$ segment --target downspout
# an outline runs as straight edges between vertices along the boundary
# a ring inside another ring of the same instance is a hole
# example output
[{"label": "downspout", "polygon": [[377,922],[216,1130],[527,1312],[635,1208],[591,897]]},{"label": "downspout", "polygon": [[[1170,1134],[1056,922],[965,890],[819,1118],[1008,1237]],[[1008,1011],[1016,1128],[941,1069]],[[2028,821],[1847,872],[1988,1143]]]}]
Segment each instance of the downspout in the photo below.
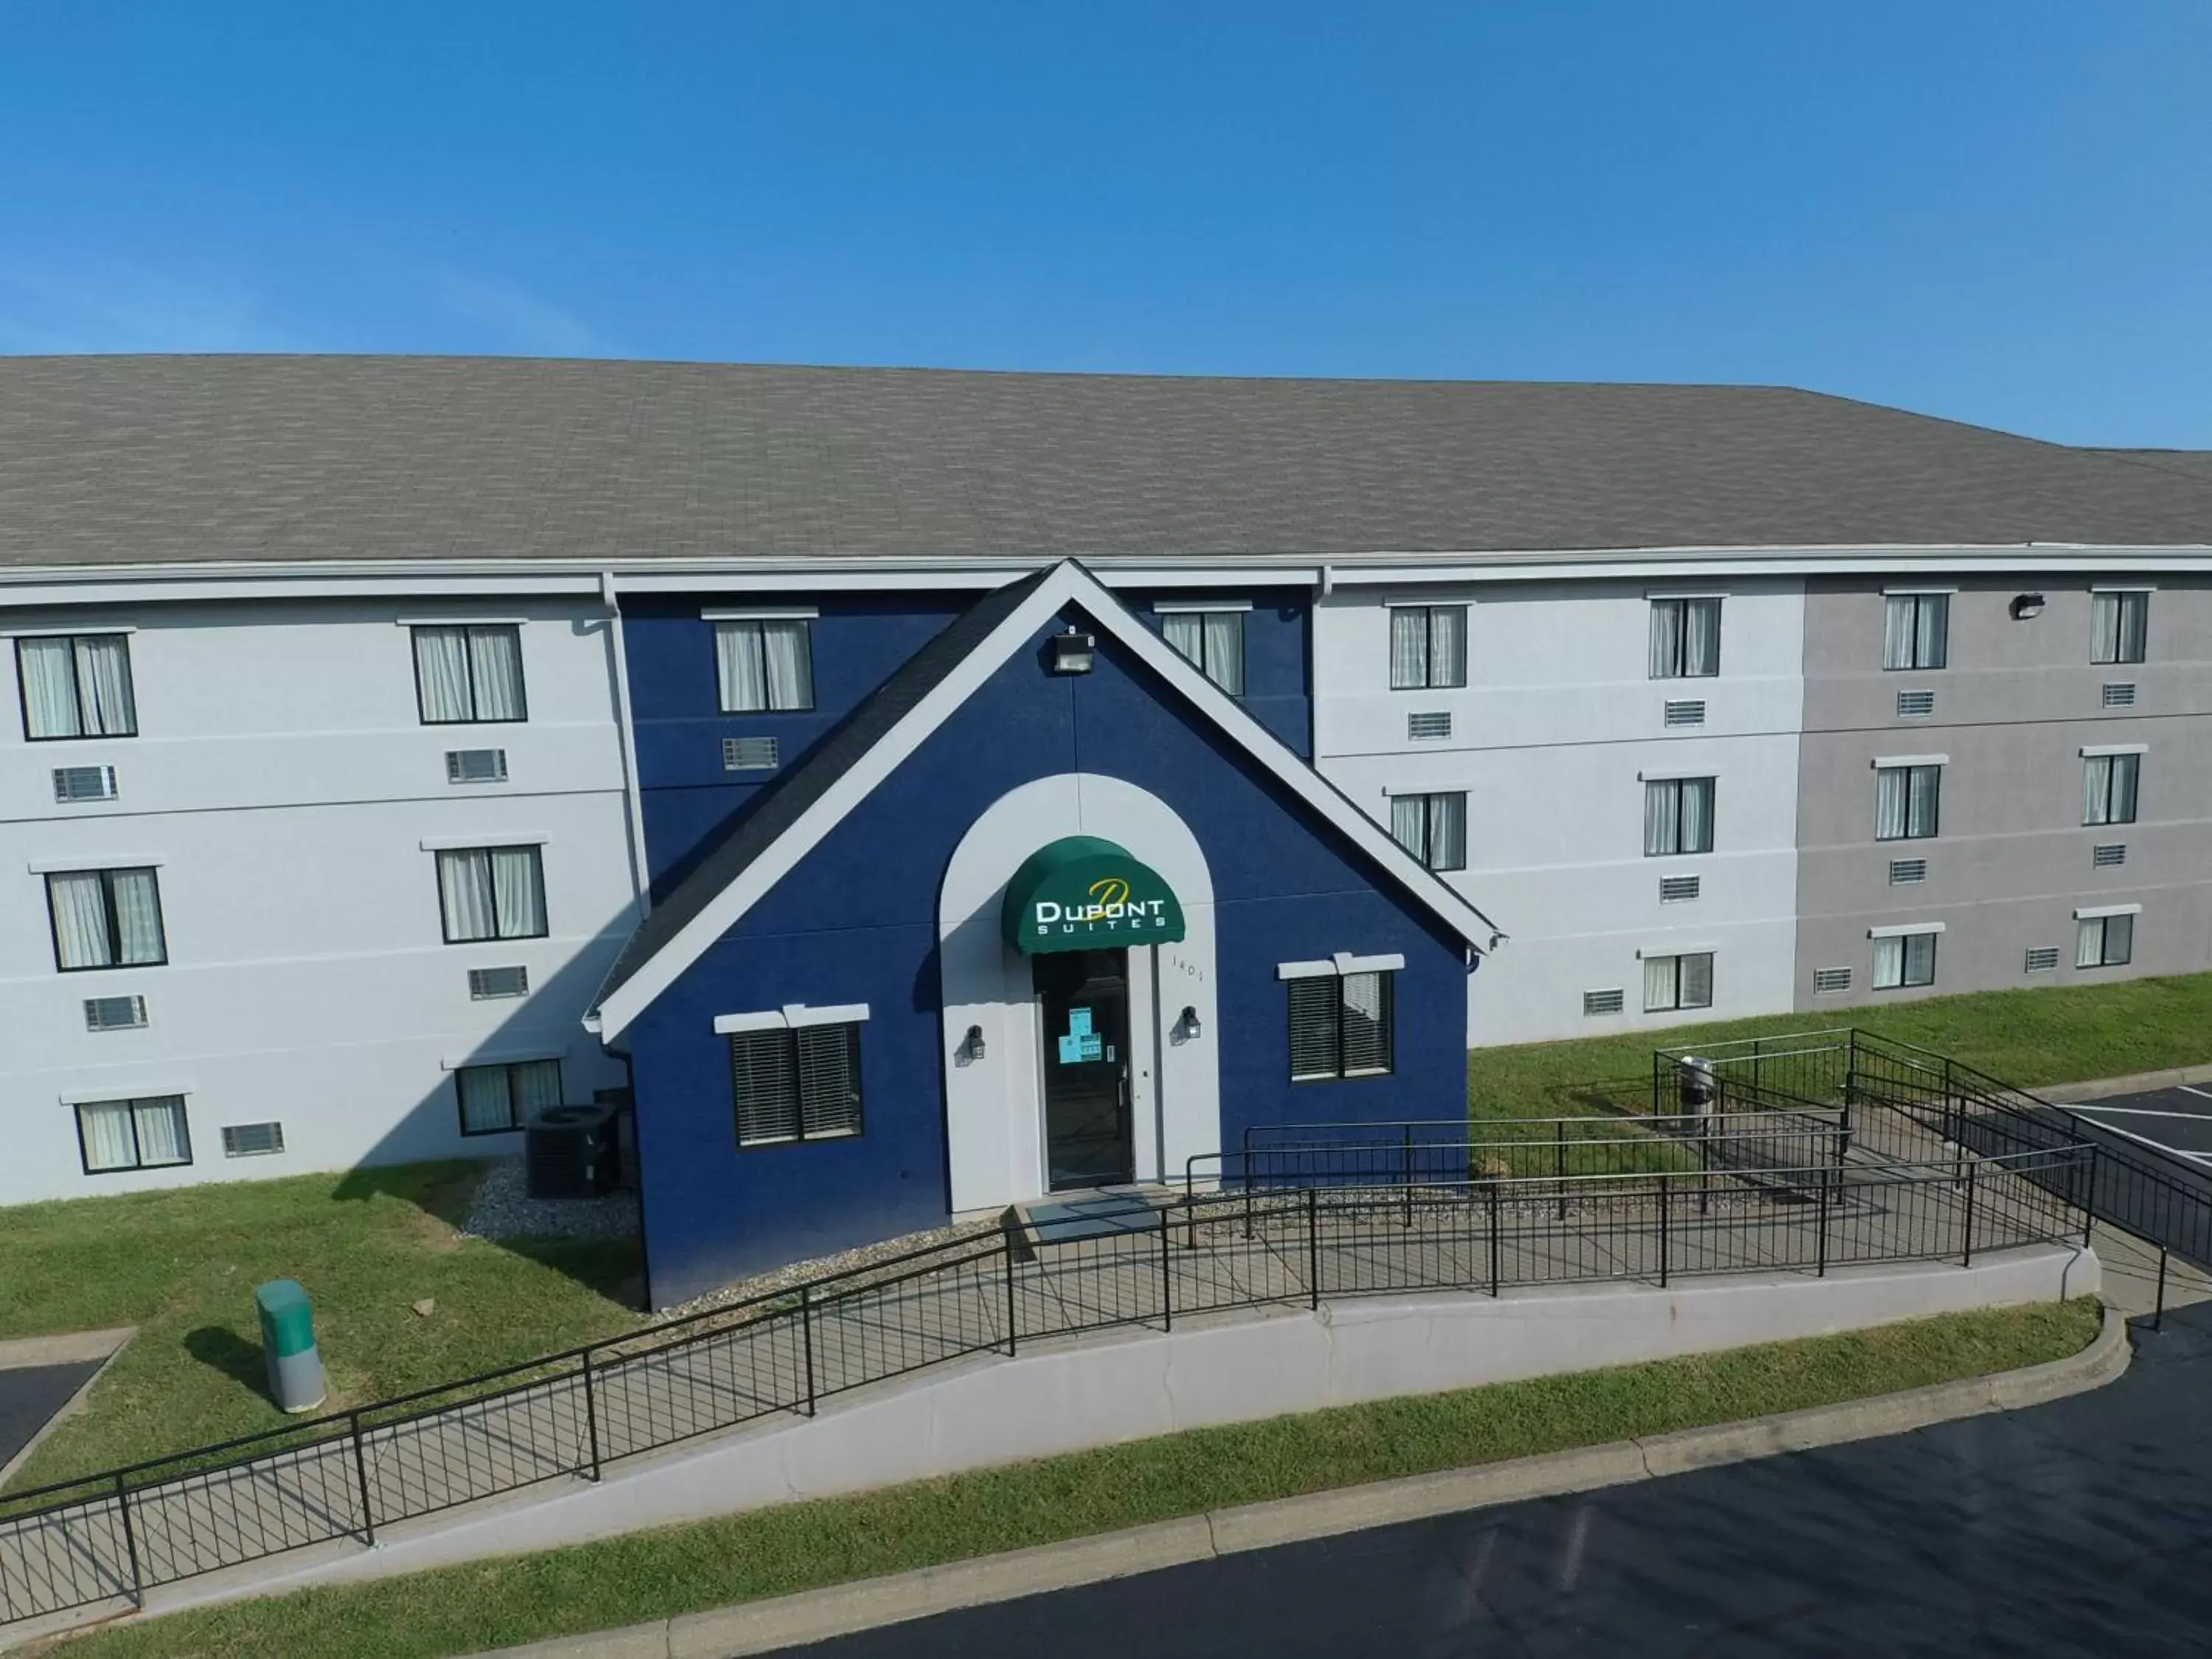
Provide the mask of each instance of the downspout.
[{"label": "downspout", "polygon": [[634,896],[641,921],[652,909],[641,811],[641,797],[633,739],[632,714],[623,618],[617,599],[617,580],[613,571],[603,571],[599,577],[599,597],[607,611],[615,686],[617,742],[623,778],[625,822],[632,869]]}]

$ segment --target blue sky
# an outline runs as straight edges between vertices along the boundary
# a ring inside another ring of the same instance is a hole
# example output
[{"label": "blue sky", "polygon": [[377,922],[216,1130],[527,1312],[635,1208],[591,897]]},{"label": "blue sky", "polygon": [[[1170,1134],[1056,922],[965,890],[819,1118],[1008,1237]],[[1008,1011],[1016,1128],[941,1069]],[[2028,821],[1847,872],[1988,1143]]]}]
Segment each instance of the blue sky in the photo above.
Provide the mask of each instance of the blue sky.
[{"label": "blue sky", "polygon": [[1686,4],[952,3],[249,5],[10,0],[0,6],[0,351],[296,350],[477,352],[1200,373],[1790,382],[2073,441],[2212,447],[2212,6],[2203,0]]}]

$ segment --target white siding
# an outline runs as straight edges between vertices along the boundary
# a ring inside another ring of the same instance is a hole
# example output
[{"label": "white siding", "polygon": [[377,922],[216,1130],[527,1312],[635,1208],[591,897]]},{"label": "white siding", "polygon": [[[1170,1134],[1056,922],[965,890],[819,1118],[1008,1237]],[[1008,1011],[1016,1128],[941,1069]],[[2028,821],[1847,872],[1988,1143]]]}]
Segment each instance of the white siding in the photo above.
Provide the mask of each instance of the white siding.
[{"label": "white siding", "polygon": [[[1511,935],[1470,982],[1470,1041],[1479,1044],[1534,1041],[1789,1009],[1795,951],[1796,775],[1802,700],[1802,595],[1800,583],[1766,580],[1669,586],[1610,582],[1498,583],[1413,593],[1342,587],[1316,607],[1314,644],[1316,765],[1358,805],[1387,823],[1389,791],[1462,789],[1468,793],[1468,868],[1450,877]],[[1387,598],[1470,602],[1467,687],[1455,690],[1390,690]],[[1720,674],[1710,678],[1655,680],[1647,676],[1650,592],[1724,592]],[[1710,775],[1718,779],[1715,851],[1693,857],[1645,858],[1643,849],[1643,775]],[[1644,1016],[1639,951],[1715,951],[1714,1008],[1693,1014]],[[1408,712],[1449,710],[1454,736],[1443,742],[1407,739]],[[1619,986],[1626,990],[1622,1015],[1584,1018],[1583,992]],[[1668,699],[1703,699],[1704,726],[1666,728],[1662,707]],[[1678,873],[1701,877],[1698,900],[1661,905],[1658,879]]]},{"label": "white siding", "polygon": [[[358,601],[121,607],[96,615],[9,612],[0,625],[22,629],[129,624],[140,736],[101,741],[28,743],[11,713],[0,746],[0,999],[13,1039],[0,1066],[0,1108],[10,1153],[0,1164],[0,1202],[517,1149],[513,1139],[462,1139],[447,1066],[477,1057],[561,1056],[571,1099],[623,1079],[579,1020],[635,913],[607,628],[594,605],[504,599],[425,605]],[[40,866],[94,866],[158,858],[168,965],[63,975],[54,968]],[[401,617],[473,615],[520,622],[529,718],[524,724],[431,726],[418,723],[410,636]],[[443,944],[433,855],[422,842],[543,841],[549,938],[452,946]],[[195,1161],[188,1169],[85,1176],[68,1099],[186,1091]],[[64,807],[52,800],[52,769],[94,763],[116,769],[118,799]],[[447,749],[504,747],[510,781],[489,787],[447,783]],[[476,1003],[468,995],[468,968],[518,963],[529,969],[528,999]],[[223,1124],[282,1121],[285,1152],[238,1161],[222,1157]],[[88,1032],[82,1000],[128,994],[146,999],[145,1030]]]}]

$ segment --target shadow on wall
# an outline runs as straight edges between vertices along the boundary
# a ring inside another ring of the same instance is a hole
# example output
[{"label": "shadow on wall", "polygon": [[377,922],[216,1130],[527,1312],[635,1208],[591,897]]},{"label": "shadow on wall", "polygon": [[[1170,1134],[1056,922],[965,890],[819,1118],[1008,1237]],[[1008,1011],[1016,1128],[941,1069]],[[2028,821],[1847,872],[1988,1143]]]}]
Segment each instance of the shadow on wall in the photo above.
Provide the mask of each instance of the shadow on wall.
[{"label": "shadow on wall", "polygon": [[[331,1190],[340,1201],[398,1199],[455,1231],[465,1226],[489,1160],[521,1157],[525,1138],[520,1130],[472,1135],[461,1133],[457,1078],[449,1071],[392,1127]],[[598,1090],[627,1085],[624,1062],[603,1054],[580,1020],[629,925],[626,916],[602,947],[586,951],[514,1005],[505,1019],[465,1049],[466,1058],[484,1063],[558,1057],[562,1062],[562,1099],[567,1103],[589,1103]],[[624,1237],[517,1237],[489,1241],[498,1248],[556,1271],[600,1294],[636,1308],[643,1299],[641,1246],[635,1235]],[[463,1039],[455,1036],[455,1059],[463,1057]]]}]

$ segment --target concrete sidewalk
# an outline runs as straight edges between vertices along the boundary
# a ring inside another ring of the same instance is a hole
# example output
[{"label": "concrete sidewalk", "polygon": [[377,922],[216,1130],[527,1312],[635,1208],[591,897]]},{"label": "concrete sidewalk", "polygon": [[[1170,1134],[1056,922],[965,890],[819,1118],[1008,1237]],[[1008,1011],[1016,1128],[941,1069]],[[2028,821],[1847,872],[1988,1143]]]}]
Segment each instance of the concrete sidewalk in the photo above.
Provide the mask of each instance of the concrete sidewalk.
[{"label": "concrete sidewalk", "polygon": [[1216,1511],[1132,1529],[587,1635],[556,1638],[476,1659],[741,1659],[930,1616],[1281,1545],[1507,1503],[1638,1482],[1720,1465],[1904,1432],[1981,1413],[2034,1406],[2104,1385],[2125,1371],[2130,1355],[2124,1316],[2108,1308],[2099,1337],[2080,1354],[2043,1365],[1862,1401]]}]

